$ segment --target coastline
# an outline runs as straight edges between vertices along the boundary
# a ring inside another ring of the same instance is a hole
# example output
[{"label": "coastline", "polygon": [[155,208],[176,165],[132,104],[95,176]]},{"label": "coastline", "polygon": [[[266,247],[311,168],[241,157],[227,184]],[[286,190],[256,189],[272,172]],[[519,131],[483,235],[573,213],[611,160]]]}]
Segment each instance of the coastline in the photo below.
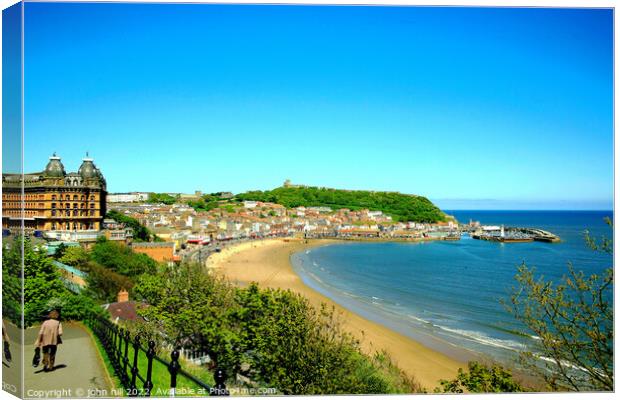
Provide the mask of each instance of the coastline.
[{"label": "coastline", "polygon": [[262,287],[289,289],[305,296],[313,306],[318,307],[322,303],[333,305],[340,316],[344,329],[359,339],[363,351],[370,354],[380,350],[386,350],[396,364],[430,392],[439,385],[439,379],[450,379],[456,376],[458,368],[466,368],[465,364],[444,354],[429,348],[410,338],[372,321],[367,320],[354,312],[339,305],[329,298],[306,285],[293,269],[290,260],[292,254],[309,248],[340,242],[336,240],[321,240],[269,239],[265,240],[241,243],[224,249],[210,256],[207,261],[207,268],[216,273],[221,273],[236,285],[245,286],[251,282],[256,282]]}]

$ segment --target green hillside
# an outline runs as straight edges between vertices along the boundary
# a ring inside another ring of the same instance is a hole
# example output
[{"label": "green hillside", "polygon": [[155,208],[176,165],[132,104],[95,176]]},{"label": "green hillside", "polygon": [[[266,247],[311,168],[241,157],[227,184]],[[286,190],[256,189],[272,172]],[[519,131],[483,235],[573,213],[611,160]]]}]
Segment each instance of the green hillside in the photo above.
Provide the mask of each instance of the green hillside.
[{"label": "green hillside", "polygon": [[289,208],[304,206],[326,206],[335,209],[345,208],[353,210],[365,209],[382,211],[391,216],[396,221],[436,222],[445,220],[445,214],[428,199],[421,196],[403,194],[395,192],[382,192],[351,190],[346,190],[312,187],[281,187],[268,191],[251,191],[236,195],[236,199],[241,201],[250,200],[277,203]]}]

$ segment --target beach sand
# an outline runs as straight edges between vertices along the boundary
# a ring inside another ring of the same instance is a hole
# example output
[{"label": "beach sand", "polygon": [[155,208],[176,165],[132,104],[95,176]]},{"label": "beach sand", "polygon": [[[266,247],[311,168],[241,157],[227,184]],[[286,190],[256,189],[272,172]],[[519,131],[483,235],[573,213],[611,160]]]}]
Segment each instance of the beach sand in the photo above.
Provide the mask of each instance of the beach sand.
[{"label": "beach sand", "polygon": [[439,385],[439,379],[451,379],[456,376],[458,368],[466,369],[466,365],[443,354],[428,348],[410,338],[393,331],[379,324],[367,320],[335,303],[328,298],[306,286],[294,271],[290,263],[290,255],[310,247],[327,244],[336,241],[316,240],[305,243],[300,240],[271,239],[261,241],[247,242],[231,246],[208,257],[207,266],[214,272],[223,274],[236,285],[244,286],[251,282],[256,282],[262,287],[290,289],[307,297],[312,304],[318,307],[322,303],[335,306],[341,317],[344,328],[359,339],[363,350],[369,354],[385,349],[397,365],[405,371],[430,392]]}]

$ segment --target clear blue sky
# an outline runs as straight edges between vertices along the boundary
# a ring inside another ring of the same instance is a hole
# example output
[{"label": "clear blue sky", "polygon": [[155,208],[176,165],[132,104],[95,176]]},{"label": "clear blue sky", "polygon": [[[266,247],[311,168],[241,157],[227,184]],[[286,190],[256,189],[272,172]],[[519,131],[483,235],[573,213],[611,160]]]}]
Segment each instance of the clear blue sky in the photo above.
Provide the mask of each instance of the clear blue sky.
[{"label": "clear blue sky", "polygon": [[25,18],[25,171],[41,170],[54,150],[62,157],[67,170],[76,171],[87,149],[106,177],[110,191],[239,191],[276,188],[288,177],[295,183],[353,189],[393,190],[425,195],[445,208],[611,208],[613,193],[613,12],[608,10],[362,7],[75,4],[27,3]]}]

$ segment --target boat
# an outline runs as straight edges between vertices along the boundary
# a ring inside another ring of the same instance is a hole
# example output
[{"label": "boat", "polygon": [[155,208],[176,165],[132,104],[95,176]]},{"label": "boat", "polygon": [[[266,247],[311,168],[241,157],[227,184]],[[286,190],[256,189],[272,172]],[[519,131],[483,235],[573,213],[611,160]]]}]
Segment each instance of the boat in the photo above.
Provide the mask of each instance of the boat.
[{"label": "boat", "polygon": [[461,236],[459,235],[448,235],[443,237],[443,240],[449,241],[453,241],[460,240],[461,238]]}]

